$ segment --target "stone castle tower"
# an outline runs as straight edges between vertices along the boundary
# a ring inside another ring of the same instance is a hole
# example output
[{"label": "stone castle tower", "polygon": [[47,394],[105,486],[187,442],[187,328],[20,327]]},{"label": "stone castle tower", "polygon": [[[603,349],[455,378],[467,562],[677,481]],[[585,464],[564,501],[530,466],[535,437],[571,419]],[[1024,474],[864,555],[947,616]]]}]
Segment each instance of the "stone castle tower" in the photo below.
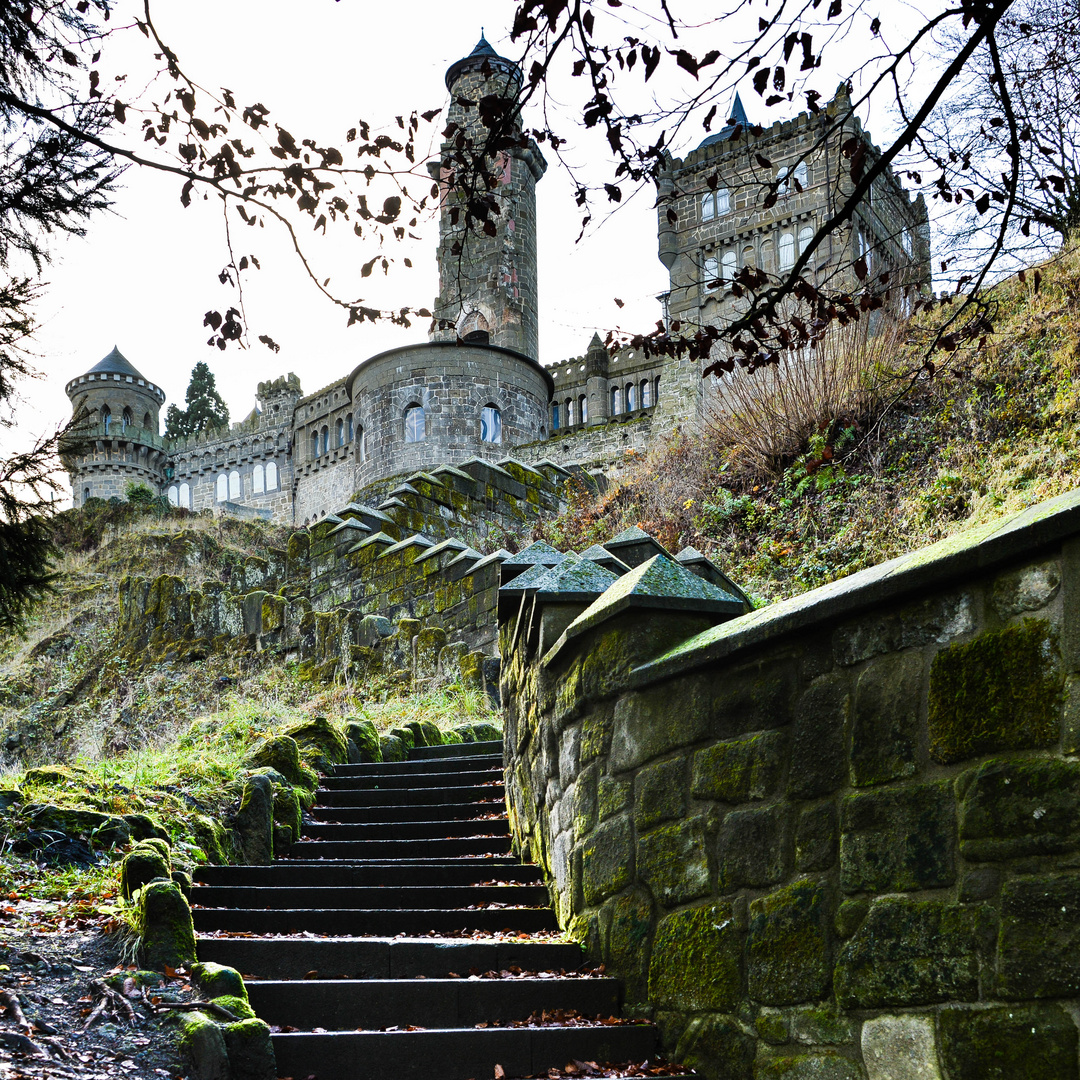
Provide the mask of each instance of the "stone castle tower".
[{"label": "stone castle tower", "polygon": [[[445,82],[450,95],[447,130],[451,132],[442,145],[440,160],[428,166],[440,187],[440,238],[437,255],[441,290],[435,304],[435,318],[449,326],[432,333],[432,340],[486,341],[518,352],[534,360],[538,358],[538,321],[535,186],[548,166],[535,141],[522,142],[487,165],[498,177],[494,191],[471,190],[461,180],[462,165],[455,161],[455,155],[470,157],[483,154],[490,130],[481,119],[482,113],[512,109],[523,82],[518,65],[498,55],[482,35],[473,52],[448,68]],[[466,229],[466,206],[491,196],[499,212],[490,214],[493,230]],[[514,131],[520,135],[520,126],[515,120]]]}]

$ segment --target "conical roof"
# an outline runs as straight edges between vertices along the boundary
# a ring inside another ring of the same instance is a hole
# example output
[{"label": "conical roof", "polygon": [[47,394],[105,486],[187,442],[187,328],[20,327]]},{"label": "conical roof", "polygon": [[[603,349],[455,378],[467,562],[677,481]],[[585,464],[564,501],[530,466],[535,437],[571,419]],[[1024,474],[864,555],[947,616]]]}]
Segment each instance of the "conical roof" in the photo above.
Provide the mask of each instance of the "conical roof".
[{"label": "conical roof", "polygon": [[744,128],[749,127],[749,121],[742,103],[740,95],[736,92],[728,123],[720,130],[710,135],[698,145],[698,149],[704,148],[729,139],[738,125]]},{"label": "conical roof", "polygon": [[117,374],[145,380],[144,376],[121,354],[115,344],[113,350],[86,373],[89,374]]},{"label": "conical roof", "polygon": [[512,75],[520,82],[522,73],[516,63],[498,54],[486,39],[482,31],[478,42],[470,54],[451,65],[446,72],[445,81],[448,90],[452,92],[454,83],[465,71],[477,68],[486,62],[495,70],[502,70]]}]

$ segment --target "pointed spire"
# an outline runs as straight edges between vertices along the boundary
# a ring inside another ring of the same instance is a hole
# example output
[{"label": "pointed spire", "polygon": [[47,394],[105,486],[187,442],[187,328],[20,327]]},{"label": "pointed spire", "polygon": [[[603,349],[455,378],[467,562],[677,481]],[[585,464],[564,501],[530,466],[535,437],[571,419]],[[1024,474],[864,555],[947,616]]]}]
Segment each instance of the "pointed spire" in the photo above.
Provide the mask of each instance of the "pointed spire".
[{"label": "pointed spire", "polygon": [[739,125],[748,126],[749,122],[739,92],[736,91],[729,119],[731,125]]}]

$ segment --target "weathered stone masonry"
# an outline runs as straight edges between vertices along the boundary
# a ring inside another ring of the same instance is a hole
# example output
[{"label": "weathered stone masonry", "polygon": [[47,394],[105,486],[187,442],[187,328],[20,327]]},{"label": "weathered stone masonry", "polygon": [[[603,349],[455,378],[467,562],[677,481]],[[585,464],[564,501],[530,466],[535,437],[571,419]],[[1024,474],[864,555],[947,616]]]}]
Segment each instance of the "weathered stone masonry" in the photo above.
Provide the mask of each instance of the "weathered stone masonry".
[{"label": "weathered stone masonry", "polygon": [[[589,955],[626,979],[631,1007],[658,1020],[669,1052],[717,1080],[820,1077],[866,1080],[1078,1077],[1076,1011],[1080,990],[1080,694],[1080,495],[1074,494],[782,603],[702,630],[702,614],[620,607],[604,593],[551,645],[501,630],[507,787],[514,830],[521,849],[544,867],[564,926],[586,943]],[[548,618],[538,593],[532,625]]]}]

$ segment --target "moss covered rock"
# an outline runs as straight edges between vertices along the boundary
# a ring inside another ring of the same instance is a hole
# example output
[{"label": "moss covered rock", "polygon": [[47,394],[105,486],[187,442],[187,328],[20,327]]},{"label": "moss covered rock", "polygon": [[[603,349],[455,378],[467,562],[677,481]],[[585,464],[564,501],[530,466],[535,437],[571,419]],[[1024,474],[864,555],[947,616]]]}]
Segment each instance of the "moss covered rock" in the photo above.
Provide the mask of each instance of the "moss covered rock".
[{"label": "moss covered rock", "polygon": [[302,759],[320,772],[330,772],[334,765],[345,763],[348,758],[347,740],[342,730],[326,717],[315,717],[308,721],[288,727],[285,733],[297,742]]},{"label": "moss covered rock", "polygon": [[227,860],[226,852],[227,838],[226,831],[220,822],[206,815],[196,814],[190,820],[192,836],[210,863],[217,865],[223,865]]},{"label": "moss covered rock", "polygon": [[223,1030],[206,1014],[199,1011],[180,1014],[179,1021],[181,1026],[180,1049],[191,1071],[193,1080],[233,1080]]},{"label": "moss covered rock", "polygon": [[732,904],[720,903],[676,912],[659,921],[655,936],[649,971],[649,995],[655,1007],[730,1012],[736,1009],[743,995],[742,955],[744,934]]},{"label": "moss covered rock", "polygon": [[138,841],[137,847],[157,851],[168,864],[171,869],[172,863],[172,850],[171,846],[166,839],[153,837]]},{"label": "moss covered rock", "polygon": [[196,945],[191,910],[179,887],[171,881],[152,881],[144,887],[139,895],[138,928],[141,940],[139,951],[142,962],[149,968],[161,969],[166,966],[177,968],[193,962],[196,956]]},{"label": "moss covered rock", "polygon": [[225,1025],[223,1031],[230,1066],[234,1080],[276,1080],[277,1070],[269,1026],[263,1021],[256,1019],[247,1019]]},{"label": "moss covered rock", "polygon": [[1078,1038],[1076,1025],[1065,1009],[1053,1004],[1031,1004],[978,1009],[944,1008],[939,1017],[939,1056],[950,1080],[1076,1080],[1079,1075],[1077,1060]]},{"label": "moss covered rock", "polygon": [[316,773],[302,764],[300,747],[296,740],[289,735],[279,735],[261,741],[246,757],[245,764],[252,768],[272,768],[282,775],[291,784],[314,789],[319,781]]},{"label": "moss covered rock", "polygon": [[749,907],[750,918],[747,942],[748,987],[751,998],[762,1004],[787,1005],[820,1000],[829,993],[831,982],[830,942],[832,918],[827,891],[824,886],[810,881],[799,881],[753,901]]},{"label": "moss covered rock", "polygon": [[226,1009],[239,1020],[247,1020],[255,1018],[255,1014],[246,997],[228,994],[221,994],[211,999],[213,1004]]},{"label": "moss covered rock", "polygon": [[137,841],[157,840],[167,844],[170,836],[163,827],[148,815],[134,813],[122,815],[129,828],[133,839]]},{"label": "moss covered rock", "polygon": [[120,883],[121,893],[125,899],[130,899],[134,893],[156,879],[171,880],[171,867],[167,859],[163,857],[158,850],[145,846],[137,845],[122,859],[120,871]]},{"label": "moss covered rock", "polygon": [[270,779],[265,775],[257,774],[247,778],[244,784],[239,807],[233,819],[233,826],[244,862],[249,865],[265,865],[273,861],[273,789]]},{"label": "moss covered rock", "polygon": [[404,754],[406,758],[409,753],[416,746],[415,733],[406,725],[401,725],[390,730],[390,735],[397,738],[404,749]]},{"label": "moss covered rock", "polygon": [[380,737],[380,746],[383,762],[400,762],[405,760],[407,752],[405,745],[397,735],[389,734]]},{"label": "moss covered rock", "polygon": [[721,1077],[725,1080],[752,1080],[757,1041],[747,1034],[734,1018],[722,1015],[710,1015],[692,1019],[679,1039],[675,1053],[675,1060],[704,1075]]},{"label": "moss covered rock", "polygon": [[68,836],[84,838],[95,847],[104,848],[129,843],[132,834],[127,823],[120,817],[83,809],[62,808],[49,804],[26,807],[30,814],[30,825],[33,829],[63,833]]},{"label": "moss covered rock", "polygon": [[344,728],[347,739],[353,743],[357,750],[357,760],[349,763],[377,763],[383,760],[380,738],[377,728],[371,720],[363,719],[346,718]]},{"label": "moss covered rock", "polygon": [[234,968],[210,962],[193,964],[191,974],[197,987],[208,997],[219,997],[225,995],[241,998],[246,1004],[248,996],[242,975]]}]

